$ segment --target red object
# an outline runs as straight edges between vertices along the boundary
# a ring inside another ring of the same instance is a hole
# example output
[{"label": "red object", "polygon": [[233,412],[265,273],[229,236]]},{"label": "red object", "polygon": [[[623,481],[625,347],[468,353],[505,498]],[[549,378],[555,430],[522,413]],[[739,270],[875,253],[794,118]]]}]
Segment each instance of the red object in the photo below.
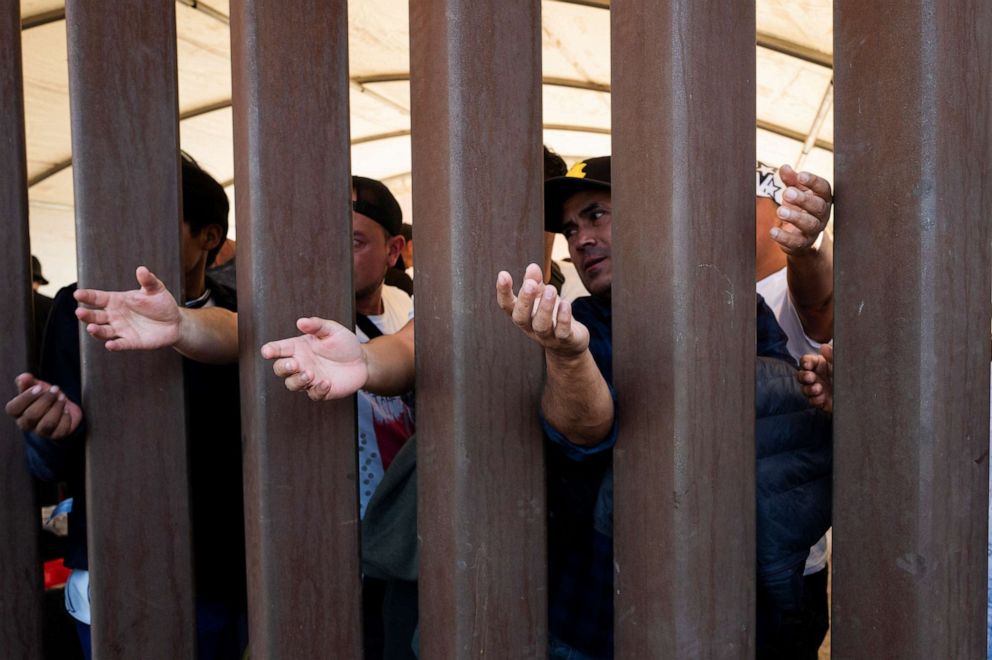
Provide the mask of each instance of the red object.
[{"label": "red object", "polygon": [[63,559],[60,558],[44,562],[44,587],[46,590],[64,586],[72,570],[64,566]]}]

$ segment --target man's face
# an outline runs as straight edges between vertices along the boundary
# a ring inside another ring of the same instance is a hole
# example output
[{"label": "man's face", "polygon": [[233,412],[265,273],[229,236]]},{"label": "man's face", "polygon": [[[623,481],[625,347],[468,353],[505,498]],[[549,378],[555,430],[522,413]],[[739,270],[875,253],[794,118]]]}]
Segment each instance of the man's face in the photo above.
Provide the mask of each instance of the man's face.
[{"label": "man's face", "polygon": [[567,242],[571,258],[586,289],[592,294],[598,296],[609,296],[612,278],[611,245],[612,216],[611,209],[611,195],[609,191],[599,190],[588,190],[574,194],[566,200],[563,206],[562,232]]},{"label": "man's face", "polygon": [[204,231],[194,236],[187,223],[182,223],[182,235],[183,271],[188,275],[193,273],[201,259],[206,262],[208,250],[203,249],[204,237]]},{"label": "man's face", "polygon": [[378,223],[361,213],[353,212],[353,283],[355,294],[358,298],[369,295],[382,285],[387,269],[395,264],[403,243],[402,236],[389,237],[385,229]]}]

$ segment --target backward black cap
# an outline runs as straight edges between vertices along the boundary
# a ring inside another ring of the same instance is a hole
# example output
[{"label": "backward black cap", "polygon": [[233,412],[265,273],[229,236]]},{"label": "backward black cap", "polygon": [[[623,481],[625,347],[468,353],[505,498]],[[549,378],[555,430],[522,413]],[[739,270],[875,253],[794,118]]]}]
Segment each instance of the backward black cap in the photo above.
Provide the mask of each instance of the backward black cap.
[{"label": "backward black cap", "polygon": [[584,160],[577,163],[563,176],[548,179],[545,183],[544,199],[545,203],[545,231],[559,233],[562,229],[562,212],[565,201],[574,194],[580,191],[594,189],[611,191],[611,156],[602,156]]},{"label": "backward black cap", "polygon": [[366,216],[383,226],[390,236],[401,234],[402,218],[402,210],[397,200],[385,184],[377,180],[359,176],[352,176],[352,182],[356,198],[353,202],[353,210]]}]

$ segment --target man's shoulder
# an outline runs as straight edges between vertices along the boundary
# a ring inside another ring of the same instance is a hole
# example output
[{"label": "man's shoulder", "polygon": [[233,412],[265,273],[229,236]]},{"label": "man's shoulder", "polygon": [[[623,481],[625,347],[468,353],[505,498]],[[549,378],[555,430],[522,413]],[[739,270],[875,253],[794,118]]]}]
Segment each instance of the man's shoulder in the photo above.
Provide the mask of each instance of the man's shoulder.
[{"label": "man's shoulder", "polygon": [[413,301],[409,294],[395,286],[388,285],[384,285],[382,289],[382,300],[384,312],[384,316],[391,314],[399,314],[406,317],[413,308]]},{"label": "man's shoulder", "polygon": [[232,311],[236,311],[237,307],[237,297],[236,290],[207,275],[205,278],[205,287],[210,290],[213,303],[219,307]]},{"label": "man's shoulder", "polygon": [[599,335],[604,334],[609,336],[611,327],[611,302],[590,295],[575,299],[571,304],[573,318],[587,326],[593,334]]}]

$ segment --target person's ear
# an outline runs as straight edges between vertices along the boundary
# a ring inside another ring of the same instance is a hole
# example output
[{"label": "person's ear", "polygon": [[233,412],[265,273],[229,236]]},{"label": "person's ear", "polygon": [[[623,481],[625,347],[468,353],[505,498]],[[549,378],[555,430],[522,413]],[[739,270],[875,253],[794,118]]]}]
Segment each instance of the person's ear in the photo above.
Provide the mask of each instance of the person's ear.
[{"label": "person's ear", "polygon": [[395,265],[402,251],[405,244],[404,236],[398,235],[390,237],[387,241],[387,246],[388,264],[391,269]]},{"label": "person's ear", "polygon": [[227,238],[222,233],[222,229],[220,225],[216,224],[212,224],[205,227],[197,238],[200,243],[201,249],[208,252],[220,245]]}]

